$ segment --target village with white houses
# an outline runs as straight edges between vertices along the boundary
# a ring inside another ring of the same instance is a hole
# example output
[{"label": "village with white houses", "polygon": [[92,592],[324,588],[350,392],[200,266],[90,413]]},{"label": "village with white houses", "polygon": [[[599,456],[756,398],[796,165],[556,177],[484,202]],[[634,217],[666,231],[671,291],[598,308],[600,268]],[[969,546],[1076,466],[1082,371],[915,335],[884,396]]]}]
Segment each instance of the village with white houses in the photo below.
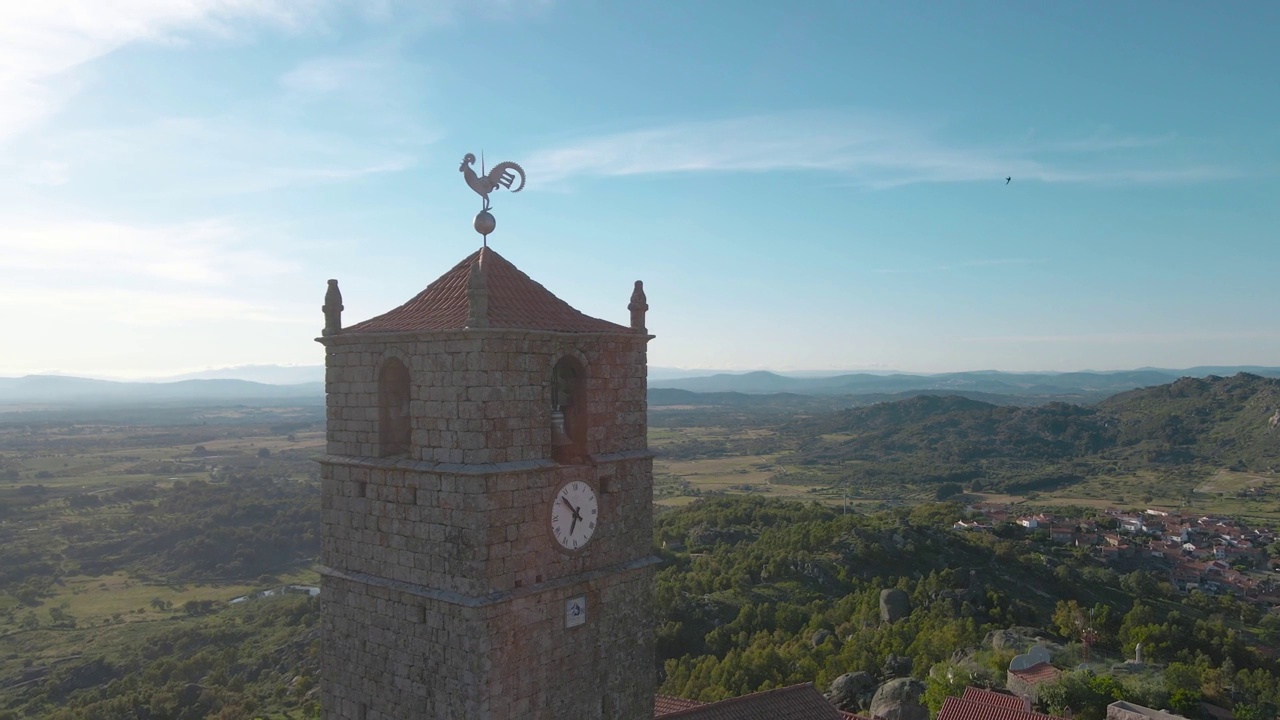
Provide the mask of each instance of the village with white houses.
[{"label": "village with white houses", "polygon": [[1020,515],[1016,506],[983,503],[968,506],[970,519],[957,521],[952,528],[958,531],[994,532],[1003,527],[1015,526],[1055,544],[1084,548],[1101,563],[1120,571],[1147,570],[1166,576],[1170,585],[1183,594],[1196,590],[1212,594],[1230,594],[1263,606],[1280,607],[1280,581],[1272,573],[1280,570],[1280,556],[1267,551],[1280,537],[1275,528],[1249,527],[1242,520],[1215,516],[1189,515],[1154,508],[1138,512],[1109,508],[1090,517],[1076,517],[1048,512]]}]

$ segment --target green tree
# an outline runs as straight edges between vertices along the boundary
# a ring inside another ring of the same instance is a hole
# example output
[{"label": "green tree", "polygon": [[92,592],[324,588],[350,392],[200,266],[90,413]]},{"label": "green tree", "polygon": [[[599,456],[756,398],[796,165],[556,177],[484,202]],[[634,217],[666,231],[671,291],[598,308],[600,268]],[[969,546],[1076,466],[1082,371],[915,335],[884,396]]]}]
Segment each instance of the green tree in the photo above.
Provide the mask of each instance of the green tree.
[{"label": "green tree", "polygon": [[1083,627],[1083,612],[1075,599],[1068,601],[1058,601],[1052,619],[1054,629],[1059,635],[1072,641],[1080,641]]},{"label": "green tree", "polygon": [[50,618],[55,625],[72,628],[76,628],[76,619],[62,607],[50,607],[48,611]]},{"label": "green tree", "polygon": [[935,499],[940,500],[945,500],[959,494],[964,492],[963,487],[957,483],[943,483],[936,488],[935,493]]},{"label": "green tree", "polygon": [[1130,655],[1137,644],[1154,633],[1153,627],[1157,629],[1157,617],[1153,609],[1139,601],[1135,601],[1133,607],[1124,617],[1119,629],[1118,635],[1125,655]]},{"label": "green tree", "polygon": [[1181,688],[1171,691],[1170,696],[1170,709],[1176,713],[1189,718],[1198,718],[1201,714],[1200,704],[1204,698],[1198,689],[1194,690],[1185,688]]},{"label": "green tree", "polygon": [[1065,673],[1056,681],[1043,685],[1038,692],[1038,701],[1051,714],[1064,717],[1069,708],[1077,720],[1102,720],[1106,717],[1107,707],[1111,703],[1128,697],[1130,691],[1120,680],[1110,675],[1098,675],[1086,670]]},{"label": "green tree", "polygon": [[1270,612],[1259,620],[1259,628],[1262,640],[1268,644],[1273,645],[1280,645],[1280,613],[1274,612]]},{"label": "green tree", "polygon": [[1140,570],[1136,570],[1120,578],[1121,589],[1130,594],[1142,598],[1151,598],[1161,596],[1159,580],[1152,573]]},{"label": "green tree", "polygon": [[931,714],[935,714],[941,709],[942,705],[947,697],[963,695],[965,689],[973,679],[972,673],[964,668],[954,663],[945,662],[934,665],[925,681],[925,690],[923,699]]}]

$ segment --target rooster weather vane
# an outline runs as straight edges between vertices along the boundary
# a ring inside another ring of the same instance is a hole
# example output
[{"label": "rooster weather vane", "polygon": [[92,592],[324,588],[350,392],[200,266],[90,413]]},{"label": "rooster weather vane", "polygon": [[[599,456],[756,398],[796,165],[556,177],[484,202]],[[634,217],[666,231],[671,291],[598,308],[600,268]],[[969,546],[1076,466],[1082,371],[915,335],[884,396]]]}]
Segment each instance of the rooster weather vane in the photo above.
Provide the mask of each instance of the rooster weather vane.
[{"label": "rooster weather vane", "polygon": [[506,188],[518,193],[525,185],[526,175],[522,167],[516,163],[507,161],[498,164],[485,175],[482,161],[481,170],[478,175],[472,166],[476,161],[475,154],[467,153],[464,157],[459,169],[469,187],[482,197],[482,211],[476,215],[473,226],[484,238],[484,243],[487,248],[487,236],[496,228],[496,221],[490,211],[490,193],[499,188]]}]

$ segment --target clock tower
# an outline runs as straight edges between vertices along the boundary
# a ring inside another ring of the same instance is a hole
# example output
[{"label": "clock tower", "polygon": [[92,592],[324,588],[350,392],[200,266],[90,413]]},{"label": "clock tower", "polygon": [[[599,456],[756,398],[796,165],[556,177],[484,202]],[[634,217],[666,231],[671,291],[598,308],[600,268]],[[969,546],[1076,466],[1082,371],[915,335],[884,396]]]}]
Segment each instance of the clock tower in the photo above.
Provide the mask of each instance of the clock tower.
[{"label": "clock tower", "polygon": [[640,720],[653,717],[654,663],[652,602],[652,464],[646,437],[646,299],[638,281],[631,297],[629,327],[590,317],[572,308],[487,246],[465,258],[406,304],[343,329],[341,295],[332,279],[325,302],[327,453],[321,462],[323,517],[322,586],[323,624],[322,697],[324,717],[354,720],[555,718]]}]

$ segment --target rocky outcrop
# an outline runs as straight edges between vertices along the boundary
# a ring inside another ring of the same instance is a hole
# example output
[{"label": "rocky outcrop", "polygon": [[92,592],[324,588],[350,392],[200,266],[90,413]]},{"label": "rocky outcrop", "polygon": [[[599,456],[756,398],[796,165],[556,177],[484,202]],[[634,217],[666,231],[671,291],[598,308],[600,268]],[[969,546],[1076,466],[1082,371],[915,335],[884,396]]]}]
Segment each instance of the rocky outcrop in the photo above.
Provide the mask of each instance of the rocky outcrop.
[{"label": "rocky outcrop", "polygon": [[121,670],[108,663],[103,658],[99,658],[73,668],[62,677],[54,688],[54,696],[59,697],[64,697],[78,690],[104,685],[124,674]]},{"label": "rocky outcrop", "polygon": [[1022,626],[1009,627],[1011,628],[994,630],[988,633],[984,640],[984,645],[988,646],[995,650],[1011,650],[1017,653],[1021,653],[1037,643],[1043,634],[1041,630],[1035,628]]},{"label": "rocky outcrop", "polygon": [[920,681],[913,678],[901,678],[888,681],[879,687],[872,698],[868,712],[873,716],[887,720],[929,720],[929,711],[920,701],[926,687]]},{"label": "rocky outcrop", "polygon": [[849,712],[858,712],[869,705],[876,689],[876,682],[872,674],[862,671],[842,674],[831,682],[826,698],[839,709]]},{"label": "rocky outcrop", "polygon": [[880,593],[880,610],[882,622],[893,623],[907,616],[911,610],[909,597],[905,591],[898,589],[886,589]]},{"label": "rocky outcrop", "polygon": [[723,528],[715,527],[704,524],[700,524],[690,528],[687,537],[689,546],[693,548],[707,548],[722,544],[733,545],[749,537],[747,532],[740,528]]},{"label": "rocky outcrop", "polygon": [[887,680],[908,677],[912,674],[913,660],[910,656],[899,656],[891,652],[887,657],[881,671],[881,677]]}]

